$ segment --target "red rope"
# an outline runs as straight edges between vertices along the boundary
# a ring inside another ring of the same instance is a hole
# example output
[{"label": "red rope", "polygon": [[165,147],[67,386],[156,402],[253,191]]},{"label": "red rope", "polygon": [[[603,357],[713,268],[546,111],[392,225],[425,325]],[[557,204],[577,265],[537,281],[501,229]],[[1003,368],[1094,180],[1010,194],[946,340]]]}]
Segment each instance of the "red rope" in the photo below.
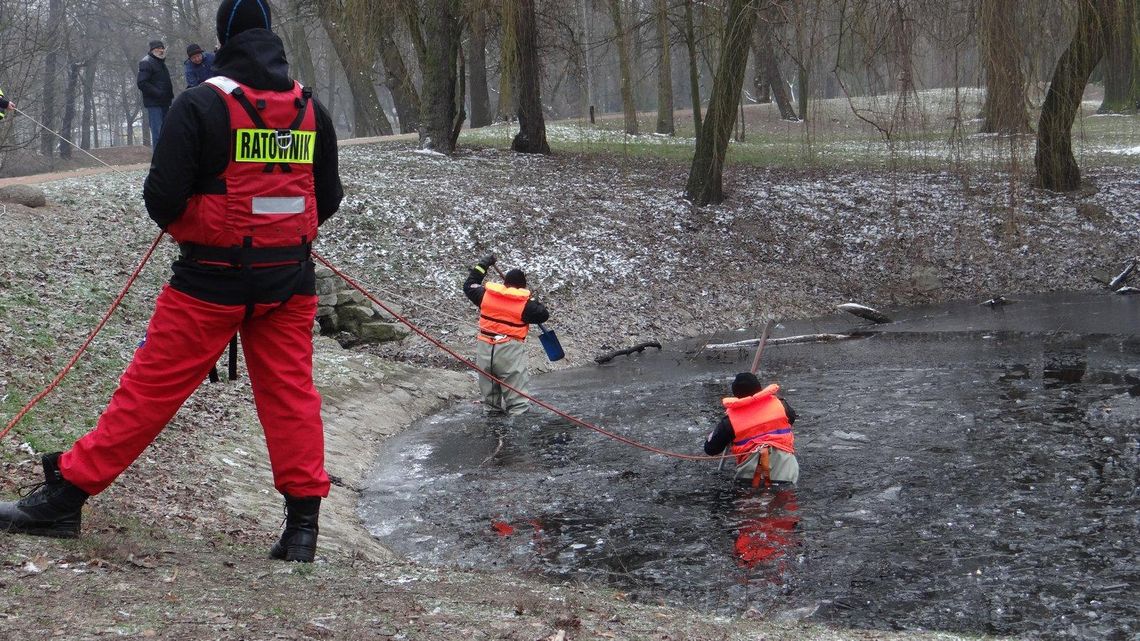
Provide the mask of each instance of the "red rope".
[{"label": "red rope", "polygon": [[715,461],[733,457],[732,453],[713,456],[686,454],[664,450],[609,431],[560,410],[506,383],[500,379],[480,368],[476,364],[465,358],[396,312],[383,302],[365,290],[350,277],[339,270],[323,257],[313,251],[313,257],[383,310],[416,333],[469,368],[551,412],[573,423],[612,439],[643,450],[673,458],[698,461]]},{"label": "red rope", "polygon": [[59,385],[62,380],[79,359],[105,325],[114,311],[121,303],[130,288],[137,279],[142,270],[153,254],[165,232],[160,231],[158,235],[107,311],[96,326],[89,334],[83,344],[46,388],[29,401],[7,424],[0,434],[0,440],[36,405]]},{"label": "red rope", "polygon": [[[714,461],[732,457],[731,453],[715,456],[685,454],[661,449],[609,431],[560,410],[510,385],[484,370],[414,324],[364,289],[353,279],[335,267],[321,255],[313,252],[314,258],[375,304],[419,335],[469,368],[551,412],[573,423],[612,439],[643,450],[673,458],[698,461]],[[151,245],[107,311],[77,351],[47,387],[30,400],[7,424],[0,434],[1,439],[36,405],[56,388],[87,349],[125,297],[156,249],[164,233],[160,232]]]}]

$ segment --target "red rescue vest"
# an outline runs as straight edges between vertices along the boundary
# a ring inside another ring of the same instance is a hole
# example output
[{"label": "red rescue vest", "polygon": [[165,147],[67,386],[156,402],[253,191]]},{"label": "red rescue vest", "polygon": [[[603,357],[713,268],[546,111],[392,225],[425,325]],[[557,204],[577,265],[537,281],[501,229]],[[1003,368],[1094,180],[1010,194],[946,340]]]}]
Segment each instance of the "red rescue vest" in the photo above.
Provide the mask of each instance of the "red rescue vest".
[{"label": "red rescue vest", "polygon": [[778,384],[771,384],[756,394],[743,398],[728,397],[722,400],[735,435],[731,450],[736,459],[738,465],[743,464],[754,450],[765,444],[794,455],[794,438],[791,426],[783,405],[776,395],[779,390]]},{"label": "red rescue vest", "polygon": [[511,339],[525,341],[530,326],[522,320],[523,310],[530,297],[530,291],[525,289],[509,287],[498,283],[490,282],[485,284],[485,290],[480,307],[479,332],[479,339],[492,344],[499,344]]},{"label": "red rescue vest", "polygon": [[194,193],[183,214],[166,229],[175,240],[187,246],[203,246],[207,248],[260,247],[304,247],[316,238],[318,224],[313,173],[316,132],[315,110],[309,103],[309,93],[297,82],[290,91],[270,91],[251,88],[225,77],[219,76],[204,81],[221,96],[228,109],[232,135],[229,163],[218,177],[224,185],[224,193]]}]

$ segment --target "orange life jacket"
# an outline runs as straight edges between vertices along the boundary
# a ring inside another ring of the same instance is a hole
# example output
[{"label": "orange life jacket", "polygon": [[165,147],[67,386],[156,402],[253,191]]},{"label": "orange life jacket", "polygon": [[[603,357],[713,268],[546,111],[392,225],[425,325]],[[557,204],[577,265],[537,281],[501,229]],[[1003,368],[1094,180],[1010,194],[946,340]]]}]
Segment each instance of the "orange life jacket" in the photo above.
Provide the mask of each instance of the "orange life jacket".
[{"label": "orange life jacket", "polygon": [[485,290],[480,307],[479,332],[479,339],[491,344],[499,344],[511,339],[525,341],[530,325],[522,321],[522,314],[526,304],[530,297],[530,291],[522,288],[508,287],[499,283],[490,282],[485,284]]},{"label": "orange life jacket", "polygon": [[783,405],[776,395],[780,389],[777,384],[771,384],[756,394],[743,398],[728,397],[722,400],[735,437],[731,447],[731,453],[736,457],[737,465],[743,464],[754,450],[764,445],[768,445],[794,455],[794,438],[791,425]]},{"label": "orange life jacket", "polygon": [[192,195],[183,214],[166,229],[184,247],[221,248],[274,248],[303,247],[307,255],[307,246],[316,238],[318,222],[313,172],[316,131],[315,109],[309,102],[309,92],[297,82],[289,91],[271,91],[252,88],[219,75],[204,82],[219,94],[228,108],[231,133],[229,162],[219,178],[224,185],[223,193],[196,193]]}]

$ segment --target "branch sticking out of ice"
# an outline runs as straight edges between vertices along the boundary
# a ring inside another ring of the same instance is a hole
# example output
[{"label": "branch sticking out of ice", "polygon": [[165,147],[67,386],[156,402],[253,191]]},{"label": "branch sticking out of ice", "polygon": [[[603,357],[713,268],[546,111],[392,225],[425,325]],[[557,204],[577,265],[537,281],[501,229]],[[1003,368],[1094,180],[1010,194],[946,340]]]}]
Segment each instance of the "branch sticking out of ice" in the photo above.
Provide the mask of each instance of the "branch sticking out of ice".
[{"label": "branch sticking out of ice", "polygon": [[1137,259],[1133,258],[1124,269],[1124,270],[1109,282],[1108,287],[1110,290],[1117,291],[1126,279],[1133,273],[1137,266]]},{"label": "branch sticking out of ice", "polygon": [[847,303],[836,306],[840,311],[844,311],[877,324],[883,324],[892,322],[890,318],[875,309],[862,305],[854,303]]},{"label": "branch sticking out of ice", "polygon": [[980,303],[980,305],[988,306],[992,308],[1007,305],[1012,303],[1013,301],[1007,299],[1003,296],[998,296]]}]

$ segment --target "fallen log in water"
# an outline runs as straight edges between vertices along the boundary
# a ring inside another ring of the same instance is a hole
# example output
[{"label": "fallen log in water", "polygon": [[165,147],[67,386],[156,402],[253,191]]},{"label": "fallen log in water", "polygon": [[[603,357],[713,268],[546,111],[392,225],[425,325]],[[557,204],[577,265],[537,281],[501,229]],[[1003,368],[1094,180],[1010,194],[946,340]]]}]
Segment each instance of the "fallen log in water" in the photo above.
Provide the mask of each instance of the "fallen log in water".
[{"label": "fallen log in water", "polygon": [[[766,344],[773,345],[820,342],[826,342],[851,339],[857,337],[849,334],[837,334],[821,333],[768,339]],[[706,344],[702,349],[717,350],[736,349],[755,346],[760,342],[761,338],[753,338],[735,342],[719,344]]]},{"label": "fallen log in water", "polygon": [[660,343],[656,341],[647,341],[629,348],[617,350],[611,352],[597,357],[594,359],[596,363],[603,364],[612,360],[617,356],[628,355],[636,352],[640,352],[649,347],[656,347],[659,351],[662,347]]},{"label": "fallen log in water", "polygon": [[864,319],[869,320],[877,324],[883,324],[892,322],[891,319],[877,310],[866,306],[854,303],[847,303],[836,306],[839,310],[847,312]]}]

